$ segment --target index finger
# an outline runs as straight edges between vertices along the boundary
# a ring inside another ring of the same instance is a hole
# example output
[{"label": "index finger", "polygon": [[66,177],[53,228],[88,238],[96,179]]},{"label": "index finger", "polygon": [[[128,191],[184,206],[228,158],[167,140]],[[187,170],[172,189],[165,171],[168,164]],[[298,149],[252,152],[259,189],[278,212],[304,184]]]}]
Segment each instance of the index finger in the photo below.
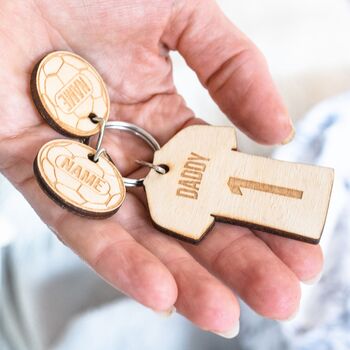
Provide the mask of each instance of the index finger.
[{"label": "index finger", "polygon": [[289,141],[294,132],[288,113],[269,72],[267,64],[263,56],[253,43],[228,20],[213,0],[202,0],[198,1],[187,1],[175,6],[173,18],[162,39],[170,49],[178,50],[183,56],[188,64],[197,74],[201,82],[207,89],[220,108],[239,128],[258,142],[269,144],[275,144]]}]

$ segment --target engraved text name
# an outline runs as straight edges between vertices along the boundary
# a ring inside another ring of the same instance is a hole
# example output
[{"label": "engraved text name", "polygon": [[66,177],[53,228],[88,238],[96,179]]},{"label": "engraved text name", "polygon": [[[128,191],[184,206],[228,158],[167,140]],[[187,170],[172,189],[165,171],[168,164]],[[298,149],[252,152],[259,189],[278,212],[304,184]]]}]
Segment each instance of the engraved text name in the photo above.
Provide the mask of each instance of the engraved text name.
[{"label": "engraved text name", "polygon": [[106,189],[106,185],[108,185],[102,178],[88,170],[86,168],[84,169],[82,165],[78,164],[68,157],[64,157],[63,161],[58,163],[59,167],[79,181],[83,185],[85,185],[99,193],[104,193]]},{"label": "engraved text name", "polygon": [[81,75],[79,75],[74,78],[56,94],[56,102],[61,109],[66,113],[72,112],[75,108],[79,106],[87,97],[91,95],[92,91],[92,87],[89,84],[88,80]]},{"label": "engraved text name", "polygon": [[192,152],[188,158],[187,161],[183,167],[178,184],[179,184],[176,194],[178,196],[197,200],[201,182],[204,173],[206,169],[207,163],[210,159],[197,154]]}]

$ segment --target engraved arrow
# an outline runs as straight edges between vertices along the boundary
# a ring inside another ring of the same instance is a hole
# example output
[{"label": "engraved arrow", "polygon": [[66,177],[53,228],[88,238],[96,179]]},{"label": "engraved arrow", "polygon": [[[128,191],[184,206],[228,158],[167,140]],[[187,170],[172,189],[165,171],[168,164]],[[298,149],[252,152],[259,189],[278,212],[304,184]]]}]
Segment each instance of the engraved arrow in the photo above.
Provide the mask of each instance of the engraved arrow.
[{"label": "engraved arrow", "polygon": [[232,193],[238,195],[243,195],[240,188],[245,188],[257,191],[265,192],[287,197],[299,199],[302,199],[303,191],[299,191],[299,190],[282,187],[276,186],[269,184],[252,181],[234,177],[230,177],[228,181],[228,185]]}]

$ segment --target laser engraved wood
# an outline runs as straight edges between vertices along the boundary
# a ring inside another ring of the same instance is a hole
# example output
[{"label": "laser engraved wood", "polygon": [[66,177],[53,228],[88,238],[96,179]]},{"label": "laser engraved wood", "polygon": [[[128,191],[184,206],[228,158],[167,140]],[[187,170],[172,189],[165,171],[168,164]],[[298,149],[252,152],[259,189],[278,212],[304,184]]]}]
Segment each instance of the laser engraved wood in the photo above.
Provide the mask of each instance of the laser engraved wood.
[{"label": "laser engraved wood", "polygon": [[94,149],[84,144],[75,141],[67,140],[54,140],[45,144],[40,150],[34,162],[34,171],[39,183],[45,192],[60,205],[70,209],[81,215],[84,215],[96,218],[105,218],[115,213],[123,202],[125,198],[126,190],[121,175],[115,166],[106,156],[102,155],[96,163],[89,159],[89,155],[95,153]]},{"label": "laser engraved wood", "polygon": [[191,242],[198,242],[213,226],[215,221],[221,221],[253,228],[312,243],[319,243],[326,218],[334,176],[333,169],[281,161],[245,154],[235,151],[236,147],[235,130],[230,127],[217,127],[200,125],[188,127],[177,134],[154,155],[154,164],[166,164],[170,171],[163,176],[152,170],[146,178],[144,183],[151,217],[157,228]]},{"label": "laser engraved wood", "polygon": [[96,70],[85,60],[79,56],[70,52],[57,51],[49,54],[42,59],[35,67],[32,74],[31,83],[31,91],[34,102],[38,110],[45,120],[57,131],[65,135],[73,137],[86,137],[91,136],[99,132],[100,128],[99,124],[93,123],[89,117],[90,113],[107,120],[109,116],[110,104],[107,89],[102,79]]},{"label": "laser engraved wood", "polygon": [[302,199],[303,192],[298,190],[266,184],[258,182],[241,179],[240,178],[230,177],[228,183],[228,185],[232,193],[239,195],[243,195],[241,188],[245,188],[274,194],[288,197],[293,198]]}]

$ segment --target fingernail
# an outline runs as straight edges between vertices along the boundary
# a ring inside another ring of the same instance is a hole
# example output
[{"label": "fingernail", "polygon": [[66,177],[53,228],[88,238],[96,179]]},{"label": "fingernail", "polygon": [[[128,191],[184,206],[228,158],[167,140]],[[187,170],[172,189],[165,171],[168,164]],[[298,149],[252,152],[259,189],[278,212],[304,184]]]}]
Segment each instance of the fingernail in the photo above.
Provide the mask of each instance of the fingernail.
[{"label": "fingernail", "polygon": [[233,328],[225,332],[217,332],[213,331],[213,333],[227,339],[231,339],[235,337],[239,334],[240,326],[239,320],[234,326]]},{"label": "fingernail", "polygon": [[155,311],[157,314],[163,317],[167,318],[169,317],[176,312],[176,310],[175,306],[173,306],[167,310],[163,311]]},{"label": "fingernail", "polygon": [[290,133],[287,137],[282,143],[282,145],[285,145],[289,143],[294,139],[296,131],[295,133],[295,129],[293,125],[291,123],[291,127],[292,129]]},{"label": "fingernail", "polygon": [[316,284],[320,281],[322,277],[323,271],[320,272],[320,273],[315,276],[315,277],[308,280],[301,281],[305,284],[308,285],[312,285]]}]

